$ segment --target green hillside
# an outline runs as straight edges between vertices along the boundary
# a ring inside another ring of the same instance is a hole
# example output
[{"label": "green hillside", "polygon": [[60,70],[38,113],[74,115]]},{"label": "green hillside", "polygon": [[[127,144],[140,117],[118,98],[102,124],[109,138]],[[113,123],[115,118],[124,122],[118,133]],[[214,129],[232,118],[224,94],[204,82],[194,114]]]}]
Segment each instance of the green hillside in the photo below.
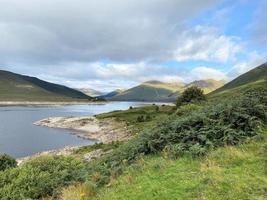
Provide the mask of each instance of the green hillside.
[{"label": "green hillside", "polygon": [[218,89],[211,93],[211,94],[215,94],[223,92],[227,90],[229,90],[246,84],[261,80],[266,78],[267,76],[267,63],[265,63],[255,68],[240,76],[230,82],[226,84],[222,87]]},{"label": "green hillside", "polygon": [[34,77],[25,76],[6,71],[0,70],[0,101],[70,101],[85,100],[92,99],[92,97],[88,96],[81,92],[64,86],[47,82]]},{"label": "green hillside", "polygon": [[207,93],[216,89],[220,87],[224,84],[224,81],[218,81],[209,79],[207,80],[203,80],[195,81],[191,83],[187,84],[181,83],[165,83],[158,81],[152,81],[146,82],[142,84],[127,90],[112,97],[107,98],[108,100],[119,101],[166,101],[171,102],[175,101],[178,95],[187,88],[194,85],[198,86],[203,89],[205,93]]}]

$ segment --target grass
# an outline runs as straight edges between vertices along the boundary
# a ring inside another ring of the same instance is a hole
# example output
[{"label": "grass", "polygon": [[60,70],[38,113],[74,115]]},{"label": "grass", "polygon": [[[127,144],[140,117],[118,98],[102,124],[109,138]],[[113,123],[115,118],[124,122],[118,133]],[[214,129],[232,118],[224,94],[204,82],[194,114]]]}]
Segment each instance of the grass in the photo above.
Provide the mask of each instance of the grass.
[{"label": "grass", "polygon": [[[141,107],[129,109],[125,111],[115,111],[107,113],[100,114],[96,116],[96,118],[101,119],[110,118],[114,118],[119,121],[125,121],[126,123],[133,133],[138,134],[139,132],[144,130],[144,129],[153,127],[158,124],[158,122],[163,120],[173,113],[176,108],[174,107],[176,106],[162,105],[160,106],[154,105],[151,106]],[[141,116],[145,117],[144,118],[144,122],[139,122],[138,123],[137,118]]]},{"label": "grass", "polygon": [[194,159],[189,156],[184,156],[177,160],[172,160],[160,155],[144,157],[129,167],[124,171],[123,175],[116,180],[112,181],[108,186],[101,190],[98,199],[104,200],[117,199],[126,199],[130,200],[149,199],[157,200],[172,199],[196,199],[200,200],[204,199],[211,200],[217,199],[219,200],[232,199],[241,200],[266,199],[267,195],[267,130],[260,140],[247,143],[236,147],[228,146],[209,153],[205,158]]}]

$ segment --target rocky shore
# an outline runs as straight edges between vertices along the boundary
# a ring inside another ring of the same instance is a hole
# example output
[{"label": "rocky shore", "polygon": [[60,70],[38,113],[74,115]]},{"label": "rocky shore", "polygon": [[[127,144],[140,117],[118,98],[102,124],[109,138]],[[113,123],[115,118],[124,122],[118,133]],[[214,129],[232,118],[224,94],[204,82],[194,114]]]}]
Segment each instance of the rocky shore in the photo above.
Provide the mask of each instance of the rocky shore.
[{"label": "rocky shore", "polygon": [[58,128],[69,129],[74,130],[74,134],[84,139],[96,140],[103,143],[109,143],[115,141],[121,141],[128,140],[131,136],[131,135],[127,127],[126,123],[120,121],[120,122],[112,118],[100,120],[94,117],[75,117],[72,116],[68,117],[52,117],[41,120],[33,123],[38,126],[43,126],[53,128]]}]

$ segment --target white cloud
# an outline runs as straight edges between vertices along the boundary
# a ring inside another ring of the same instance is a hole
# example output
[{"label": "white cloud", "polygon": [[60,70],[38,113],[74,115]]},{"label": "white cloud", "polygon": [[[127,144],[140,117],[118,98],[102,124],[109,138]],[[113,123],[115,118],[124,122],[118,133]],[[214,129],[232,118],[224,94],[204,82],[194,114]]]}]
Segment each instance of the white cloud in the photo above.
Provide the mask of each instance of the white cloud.
[{"label": "white cloud", "polygon": [[238,38],[224,35],[220,34],[217,29],[211,27],[201,26],[197,26],[190,30],[184,31],[178,39],[177,48],[175,52],[175,57],[178,61],[195,60],[212,61],[216,62],[225,63],[231,60],[235,59],[236,54],[242,51],[242,46]]},{"label": "white cloud", "polygon": [[253,51],[248,54],[246,59],[243,61],[239,63],[235,64],[230,73],[233,74],[230,76],[236,76],[245,73],[250,70],[262,64],[267,61],[267,54],[261,54],[256,51]]},{"label": "white cloud", "polygon": [[197,67],[191,70],[191,72],[189,74],[189,79],[191,79],[191,81],[196,80],[210,79],[221,80],[227,80],[228,78],[225,72],[211,68],[202,66],[203,67]]}]

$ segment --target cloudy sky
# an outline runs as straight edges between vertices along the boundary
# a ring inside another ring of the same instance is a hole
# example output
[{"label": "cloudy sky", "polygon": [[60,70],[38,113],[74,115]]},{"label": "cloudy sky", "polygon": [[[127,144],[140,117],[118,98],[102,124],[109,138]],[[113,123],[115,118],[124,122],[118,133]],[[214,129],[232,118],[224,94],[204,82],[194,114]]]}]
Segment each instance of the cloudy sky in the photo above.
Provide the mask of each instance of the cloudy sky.
[{"label": "cloudy sky", "polygon": [[0,69],[39,77],[45,80],[67,85],[71,87],[87,87],[107,91],[119,88],[127,88],[147,80],[159,80],[168,82],[200,80],[209,78],[230,80],[256,66],[267,61],[267,17],[265,13],[267,9],[267,0],[165,0],[45,0],[0,0]]}]

